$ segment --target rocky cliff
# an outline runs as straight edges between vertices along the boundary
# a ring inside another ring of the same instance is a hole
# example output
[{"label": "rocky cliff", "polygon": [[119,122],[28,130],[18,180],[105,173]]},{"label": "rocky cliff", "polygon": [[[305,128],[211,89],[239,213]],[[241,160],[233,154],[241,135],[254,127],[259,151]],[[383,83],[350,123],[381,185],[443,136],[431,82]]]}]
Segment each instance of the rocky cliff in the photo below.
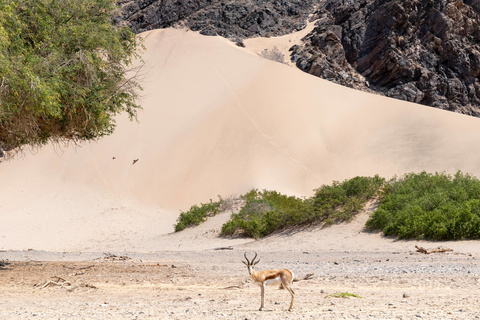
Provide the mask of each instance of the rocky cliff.
[{"label": "rocky cliff", "polygon": [[[391,97],[476,116],[480,116],[480,30],[479,17],[480,1],[417,0],[370,0],[352,1],[328,0],[317,13],[321,18],[316,29],[303,40],[303,45],[293,48],[293,55],[298,67],[307,72],[347,85],[358,88],[370,88]],[[365,78],[363,83],[352,69]]]},{"label": "rocky cliff", "polygon": [[205,35],[218,35],[235,40],[239,40],[254,36],[273,36],[290,33],[304,28],[309,15],[318,7],[318,1],[312,0],[280,0],[276,1],[270,0],[230,0],[224,1],[216,0],[121,0],[119,2],[122,8],[122,19],[137,32],[142,32],[151,29],[182,25]]},{"label": "rocky cliff", "polygon": [[284,1],[264,0],[196,0],[141,0],[135,1],[121,0],[122,20],[138,32],[158,28],[181,25],[208,35],[220,35],[241,43],[241,39],[256,36],[272,36],[285,34],[304,28],[306,22],[317,20],[315,29],[291,49],[291,58],[301,70],[346,86],[379,93],[391,97],[480,117],[480,0],[325,0],[321,1],[305,0]]}]

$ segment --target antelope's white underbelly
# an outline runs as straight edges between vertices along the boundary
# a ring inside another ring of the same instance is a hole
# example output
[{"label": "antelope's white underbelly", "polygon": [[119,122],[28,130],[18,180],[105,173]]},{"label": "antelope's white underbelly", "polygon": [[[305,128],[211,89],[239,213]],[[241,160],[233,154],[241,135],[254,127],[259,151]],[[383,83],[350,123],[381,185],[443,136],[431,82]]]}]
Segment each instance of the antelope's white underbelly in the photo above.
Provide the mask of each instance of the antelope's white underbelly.
[{"label": "antelope's white underbelly", "polygon": [[277,278],[266,280],[265,283],[267,285],[277,285],[281,284],[281,280],[280,277],[275,277]]}]

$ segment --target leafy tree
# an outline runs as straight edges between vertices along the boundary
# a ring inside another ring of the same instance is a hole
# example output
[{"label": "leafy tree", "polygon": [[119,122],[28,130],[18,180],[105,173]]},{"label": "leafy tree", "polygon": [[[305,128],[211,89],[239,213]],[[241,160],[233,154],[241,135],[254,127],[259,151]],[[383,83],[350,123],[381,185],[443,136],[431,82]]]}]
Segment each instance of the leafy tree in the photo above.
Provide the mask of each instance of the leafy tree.
[{"label": "leafy tree", "polygon": [[96,139],[113,132],[115,125],[114,115],[125,111],[132,118],[136,118],[136,112],[139,107],[135,101],[140,87],[134,72],[129,73],[127,69],[138,56],[138,49],[143,48],[139,39],[127,28],[114,25],[112,20],[117,9],[114,0],[0,0],[0,149],[9,150],[26,145],[42,145],[50,141],[79,141]]}]

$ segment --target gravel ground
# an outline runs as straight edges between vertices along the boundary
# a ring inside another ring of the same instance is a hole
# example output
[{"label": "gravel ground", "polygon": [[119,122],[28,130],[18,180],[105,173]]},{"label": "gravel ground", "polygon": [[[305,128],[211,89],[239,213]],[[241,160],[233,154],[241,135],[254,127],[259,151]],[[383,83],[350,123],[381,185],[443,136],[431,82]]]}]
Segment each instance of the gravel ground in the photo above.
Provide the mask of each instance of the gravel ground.
[{"label": "gravel ground", "polygon": [[[258,252],[261,260],[257,269],[285,267],[293,271],[298,279],[313,272],[313,280],[294,282],[296,295],[293,312],[286,312],[290,298],[288,292],[269,286],[266,291],[265,311],[259,312],[260,290],[249,278],[245,266],[240,262],[243,258],[243,251],[236,249],[186,252],[129,253],[57,253],[32,251],[22,252],[0,252],[0,260],[5,262],[0,272],[0,319],[319,319],[480,319],[480,267],[479,258],[474,254],[450,252],[425,255],[413,251],[405,252],[345,252],[298,251]],[[334,297],[340,292],[356,295],[349,298]]]}]

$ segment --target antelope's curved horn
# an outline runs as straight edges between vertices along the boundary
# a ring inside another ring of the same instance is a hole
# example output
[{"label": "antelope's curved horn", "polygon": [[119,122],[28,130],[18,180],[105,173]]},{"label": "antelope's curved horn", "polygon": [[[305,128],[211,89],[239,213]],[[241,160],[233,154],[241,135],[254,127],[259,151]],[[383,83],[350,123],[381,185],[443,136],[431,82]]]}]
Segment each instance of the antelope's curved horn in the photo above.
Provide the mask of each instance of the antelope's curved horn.
[{"label": "antelope's curved horn", "polygon": [[[244,252],[244,256],[248,264],[246,264],[247,266],[251,264],[246,255],[246,252]],[[243,262],[245,263],[246,262],[242,261]]]},{"label": "antelope's curved horn", "polygon": [[255,251],[255,256],[252,260],[252,264],[255,265],[260,261],[259,259],[255,262],[256,257],[257,259],[257,254]]}]

